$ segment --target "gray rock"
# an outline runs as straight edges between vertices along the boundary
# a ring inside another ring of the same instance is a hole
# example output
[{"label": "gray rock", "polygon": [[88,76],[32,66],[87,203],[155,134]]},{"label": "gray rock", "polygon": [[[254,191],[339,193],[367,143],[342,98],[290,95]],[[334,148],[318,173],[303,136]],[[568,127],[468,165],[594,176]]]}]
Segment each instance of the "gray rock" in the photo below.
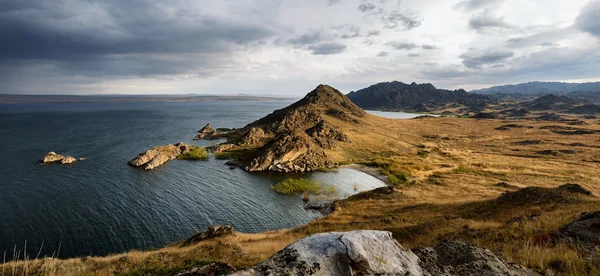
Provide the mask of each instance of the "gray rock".
[{"label": "gray rock", "polygon": [[583,213],[579,218],[559,228],[558,233],[558,237],[564,240],[580,245],[586,249],[593,249],[600,244],[600,211],[592,213]]},{"label": "gray rock", "polygon": [[458,241],[447,240],[433,247],[428,247],[411,249],[419,258],[419,263],[425,275],[522,275],[535,275],[533,272],[519,265],[509,263],[498,257],[488,249],[473,247]]},{"label": "gray rock", "polygon": [[236,272],[231,275],[424,275],[419,265],[418,257],[409,250],[405,250],[392,237],[390,232],[382,231],[363,230],[348,232],[332,232],[313,235],[293,243],[264,262],[248,269]]}]

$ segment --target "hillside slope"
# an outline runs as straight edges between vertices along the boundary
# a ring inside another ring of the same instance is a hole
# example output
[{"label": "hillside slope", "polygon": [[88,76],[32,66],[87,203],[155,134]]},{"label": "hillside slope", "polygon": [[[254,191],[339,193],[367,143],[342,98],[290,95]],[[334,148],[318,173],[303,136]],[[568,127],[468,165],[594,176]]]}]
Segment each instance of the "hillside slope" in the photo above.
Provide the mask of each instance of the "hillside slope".
[{"label": "hillside slope", "polygon": [[600,92],[600,82],[578,83],[550,82],[529,82],[520,84],[495,86],[488,88],[470,91],[470,92],[484,95],[503,94],[519,94],[528,95],[560,93],[566,93],[578,91],[585,91]]},{"label": "hillside slope", "polygon": [[493,98],[481,95],[471,94],[462,89],[456,90],[450,90],[438,89],[431,84],[407,84],[396,81],[379,83],[371,86],[348,94],[348,97],[359,106],[366,109],[391,110],[426,112],[442,108],[450,105],[454,107],[467,107],[472,110],[478,110],[485,107],[487,104],[496,102]]},{"label": "hillside slope", "polygon": [[239,155],[232,163],[248,171],[304,172],[336,166],[336,159],[330,155],[343,148],[345,144],[351,143],[351,138],[342,130],[349,125],[359,128],[365,125],[370,115],[350,101],[347,97],[337,90],[327,85],[320,85],[301,100],[283,109],[277,110],[269,115],[250,124],[234,132],[226,143],[215,149],[216,152],[236,152],[244,151],[248,154]]}]

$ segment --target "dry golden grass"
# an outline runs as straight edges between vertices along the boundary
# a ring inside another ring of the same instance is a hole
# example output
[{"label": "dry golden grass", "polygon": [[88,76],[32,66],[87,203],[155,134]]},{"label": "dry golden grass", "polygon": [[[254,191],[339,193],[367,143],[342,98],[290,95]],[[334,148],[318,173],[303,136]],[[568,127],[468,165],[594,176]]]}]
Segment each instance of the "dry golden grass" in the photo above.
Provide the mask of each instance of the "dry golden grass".
[{"label": "dry golden grass", "polygon": [[[292,242],[307,235],[328,231],[343,231],[361,229],[378,229],[391,231],[396,239],[406,248],[432,245],[444,239],[457,239],[489,249],[510,261],[518,263],[543,274],[550,270],[565,275],[600,275],[600,259],[589,259],[575,247],[561,243],[555,244],[540,242],[540,238],[577,217],[582,212],[599,211],[600,201],[594,198],[583,198],[570,204],[555,202],[534,203],[522,205],[501,204],[494,200],[503,193],[521,187],[534,186],[552,188],[567,183],[577,183],[600,196],[600,138],[598,134],[570,135],[556,133],[540,127],[551,125],[568,126],[553,122],[484,120],[449,118],[433,118],[406,120],[392,120],[369,115],[361,126],[328,117],[331,123],[344,130],[352,142],[330,151],[328,155],[341,163],[365,163],[376,167],[363,169],[372,174],[379,171],[389,175],[403,175],[407,178],[396,186],[398,193],[382,195],[368,192],[336,203],[336,210],[332,214],[295,229],[283,230],[257,234],[244,234],[207,241],[188,247],[174,245],[151,251],[137,251],[104,257],[93,257],[63,260],[49,259],[12,263],[2,266],[7,275],[25,275],[63,275],[161,275],[208,262],[223,261],[240,268],[260,262]],[[525,125],[533,128],[518,128],[502,131],[494,129],[508,123]],[[600,131],[600,125],[591,124],[575,127]],[[527,140],[540,140],[538,144],[518,143]],[[575,154],[567,154],[559,150],[576,150]],[[556,155],[539,153],[547,150],[555,151]],[[506,182],[509,186],[496,186],[500,182]]]}]

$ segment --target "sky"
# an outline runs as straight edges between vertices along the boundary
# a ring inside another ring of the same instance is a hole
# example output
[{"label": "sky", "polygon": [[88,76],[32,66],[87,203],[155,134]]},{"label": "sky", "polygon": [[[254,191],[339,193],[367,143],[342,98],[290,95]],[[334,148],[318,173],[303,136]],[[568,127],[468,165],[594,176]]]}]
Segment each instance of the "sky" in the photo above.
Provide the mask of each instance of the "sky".
[{"label": "sky", "polygon": [[575,82],[600,81],[600,0],[280,0],[233,0],[229,1],[187,0],[160,1],[156,0],[0,0],[0,94],[248,94],[301,96],[320,84],[329,84],[346,93],[380,82],[397,80],[403,82],[431,83],[440,88],[471,90],[495,85],[533,81],[564,81]]}]

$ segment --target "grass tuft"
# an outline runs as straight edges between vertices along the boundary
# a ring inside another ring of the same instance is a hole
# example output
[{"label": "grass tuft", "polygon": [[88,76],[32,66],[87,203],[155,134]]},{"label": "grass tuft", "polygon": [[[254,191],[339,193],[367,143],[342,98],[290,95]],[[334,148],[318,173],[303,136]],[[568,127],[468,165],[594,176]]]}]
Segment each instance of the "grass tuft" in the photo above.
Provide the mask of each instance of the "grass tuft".
[{"label": "grass tuft", "polygon": [[333,194],[337,192],[337,187],[319,182],[303,178],[298,179],[286,179],[276,184],[271,186],[271,190],[284,194],[293,194],[308,193],[317,195],[326,194]]},{"label": "grass tuft", "polygon": [[202,147],[198,147],[194,146],[196,147],[192,147],[190,151],[179,155],[178,157],[177,155],[177,159],[184,160],[208,160],[208,153],[206,149]]}]

